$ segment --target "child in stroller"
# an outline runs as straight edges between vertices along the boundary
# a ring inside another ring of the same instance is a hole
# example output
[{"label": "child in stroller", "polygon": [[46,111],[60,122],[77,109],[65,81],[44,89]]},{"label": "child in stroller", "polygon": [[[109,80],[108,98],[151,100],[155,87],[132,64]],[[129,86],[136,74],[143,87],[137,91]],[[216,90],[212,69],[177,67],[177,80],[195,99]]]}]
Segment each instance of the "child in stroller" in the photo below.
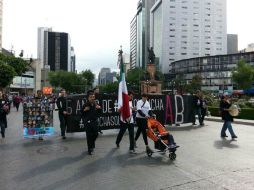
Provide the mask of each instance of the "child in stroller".
[{"label": "child in stroller", "polygon": [[[175,160],[176,156],[175,152],[177,147],[179,147],[175,142],[172,134],[169,133],[162,124],[155,119],[151,118],[150,117],[147,121],[147,126],[148,130],[147,131],[147,135],[150,139],[154,141],[155,145],[155,149],[157,149],[160,151],[164,152],[169,151],[169,157],[171,160]],[[148,150],[147,154],[149,157],[153,155],[151,154],[154,152],[149,152]]]}]

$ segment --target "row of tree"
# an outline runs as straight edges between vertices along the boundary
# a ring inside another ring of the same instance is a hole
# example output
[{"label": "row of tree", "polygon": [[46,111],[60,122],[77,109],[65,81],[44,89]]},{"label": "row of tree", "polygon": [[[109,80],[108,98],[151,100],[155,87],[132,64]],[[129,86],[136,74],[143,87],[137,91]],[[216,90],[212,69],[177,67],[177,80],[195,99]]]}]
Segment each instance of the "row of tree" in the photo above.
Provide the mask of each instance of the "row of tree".
[{"label": "row of tree", "polygon": [[87,90],[92,88],[94,81],[95,76],[94,75],[90,70],[85,70],[78,74],[73,72],[61,71],[62,70],[58,71],[53,71],[49,72],[49,81],[52,86],[56,88],[62,88],[66,89],[66,91],[73,93],[85,93]]},{"label": "row of tree", "polygon": [[26,61],[21,58],[18,58],[13,56],[9,56],[2,53],[0,53],[0,89],[4,88],[11,84],[15,76],[19,76],[26,72],[28,70],[31,63],[30,61]]}]

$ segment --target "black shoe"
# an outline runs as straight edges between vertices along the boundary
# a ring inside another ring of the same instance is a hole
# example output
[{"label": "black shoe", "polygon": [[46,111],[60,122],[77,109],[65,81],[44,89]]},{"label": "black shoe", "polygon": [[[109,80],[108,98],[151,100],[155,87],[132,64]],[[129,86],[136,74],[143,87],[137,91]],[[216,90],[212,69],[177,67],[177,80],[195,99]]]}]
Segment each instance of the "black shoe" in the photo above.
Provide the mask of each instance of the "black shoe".
[{"label": "black shoe", "polygon": [[226,135],[221,135],[221,138],[225,138],[229,136]]},{"label": "black shoe", "polygon": [[91,150],[89,150],[88,153],[90,155],[92,155],[93,154]]},{"label": "black shoe", "polygon": [[5,139],[5,134],[3,133],[1,133],[3,139],[4,137]]},{"label": "black shoe", "polygon": [[38,140],[43,140],[42,136],[41,138],[40,136]]},{"label": "black shoe", "polygon": [[62,136],[62,139],[65,140],[66,138],[66,136]]},{"label": "black shoe", "polygon": [[116,147],[119,148],[120,148],[120,147],[119,143],[116,143]]},{"label": "black shoe", "polygon": [[232,139],[238,138],[236,135],[231,137],[233,138]]},{"label": "black shoe", "polygon": [[198,125],[196,123],[192,123],[192,125]]}]

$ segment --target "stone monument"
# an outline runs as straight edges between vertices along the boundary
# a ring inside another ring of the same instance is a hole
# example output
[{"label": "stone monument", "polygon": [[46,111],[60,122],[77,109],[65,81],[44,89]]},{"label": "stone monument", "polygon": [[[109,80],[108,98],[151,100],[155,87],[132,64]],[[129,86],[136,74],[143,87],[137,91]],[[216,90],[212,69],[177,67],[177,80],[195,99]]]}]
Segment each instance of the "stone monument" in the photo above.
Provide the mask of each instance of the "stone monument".
[{"label": "stone monument", "polygon": [[148,49],[149,54],[148,56],[149,62],[147,65],[147,72],[143,79],[142,78],[141,85],[141,93],[150,94],[161,94],[162,81],[159,81],[156,75],[156,66],[154,60],[155,62],[155,55],[153,49],[153,47],[149,48]]}]

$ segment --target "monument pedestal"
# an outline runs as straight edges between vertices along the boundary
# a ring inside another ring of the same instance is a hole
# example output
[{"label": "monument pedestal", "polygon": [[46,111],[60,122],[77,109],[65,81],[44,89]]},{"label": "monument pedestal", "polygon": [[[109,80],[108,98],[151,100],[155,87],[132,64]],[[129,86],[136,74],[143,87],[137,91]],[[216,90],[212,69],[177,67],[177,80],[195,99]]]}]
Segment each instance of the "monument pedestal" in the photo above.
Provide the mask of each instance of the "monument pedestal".
[{"label": "monument pedestal", "polygon": [[156,80],[155,73],[156,75],[156,69],[155,64],[147,64],[147,71],[149,75],[149,79],[142,81],[141,82],[141,93],[144,94],[142,93],[149,94],[161,94],[162,82],[163,81]]}]

